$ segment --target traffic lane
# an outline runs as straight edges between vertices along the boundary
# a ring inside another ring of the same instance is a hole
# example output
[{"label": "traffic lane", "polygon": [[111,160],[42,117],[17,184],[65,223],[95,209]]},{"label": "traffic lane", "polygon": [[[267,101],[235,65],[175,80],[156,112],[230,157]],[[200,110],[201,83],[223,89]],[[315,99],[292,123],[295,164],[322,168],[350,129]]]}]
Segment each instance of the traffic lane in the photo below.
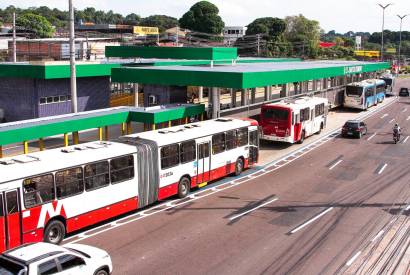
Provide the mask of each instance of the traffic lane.
[{"label": "traffic lane", "polygon": [[[223,197],[227,198],[226,197],[236,198],[230,193],[229,193]],[[260,190],[263,194],[266,194],[266,190],[262,192],[263,188],[259,188],[256,190]],[[201,213],[201,217],[205,219],[203,220],[207,220],[203,213]],[[226,207],[230,207],[232,210],[232,203],[229,203],[228,206],[224,206]],[[263,179],[262,183],[266,183],[268,181],[264,180]],[[233,208],[240,207],[241,207],[241,205],[238,205]],[[244,192],[247,193],[244,195],[248,195],[249,193],[248,191]],[[216,205],[218,204],[212,203],[209,204],[212,205]],[[213,232],[207,229],[209,228],[206,228],[206,231]],[[211,212],[215,212],[213,208],[213,211],[211,208]],[[300,195],[298,195],[297,196],[300,200]],[[126,237],[126,239],[126,244],[128,241]],[[174,239],[172,238],[165,238],[168,239]],[[185,209],[185,211],[188,210],[190,209]],[[179,224],[179,220],[177,223]],[[191,231],[193,230],[189,230],[187,231]],[[299,190],[302,189],[301,187]],[[238,198],[238,197],[239,196],[235,197]],[[155,217],[150,218],[151,219]],[[128,232],[128,230],[125,231]],[[310,168],[309,171],[311,170]],[[197,203],[196,201],[195,204]],[[221,207],[224,208],[223,206]],[[171,222],[174,220],[170,221]],[[195,247],[194,250],[196,249]],[[318,148],[317,150],[319,150]],[[288,167],[290,167],[289,165]],[[306,193],[308,193],[307,191]],[[206,226],[205,224],[204,226]],[[240,199],[240,196],[239,197]],[[211,219],[212,221],[212,218]]]}]

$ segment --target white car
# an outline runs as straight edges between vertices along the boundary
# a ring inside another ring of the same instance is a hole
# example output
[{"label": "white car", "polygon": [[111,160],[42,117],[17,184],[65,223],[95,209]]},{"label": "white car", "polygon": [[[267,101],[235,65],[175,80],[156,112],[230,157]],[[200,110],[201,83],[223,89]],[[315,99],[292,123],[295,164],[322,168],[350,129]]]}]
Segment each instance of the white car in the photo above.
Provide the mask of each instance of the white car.
[{"label": "white car", "polygon": [[107,275],[112,273],[112,264],[110,256],[103,250],[90,246],[78,244],[74,244],[59,246],[53,244],[40,242],[42,243],[34,243],[26,244],[5,252],[0,257],[0,275],[47,275],[51,274],[66,275]]}]

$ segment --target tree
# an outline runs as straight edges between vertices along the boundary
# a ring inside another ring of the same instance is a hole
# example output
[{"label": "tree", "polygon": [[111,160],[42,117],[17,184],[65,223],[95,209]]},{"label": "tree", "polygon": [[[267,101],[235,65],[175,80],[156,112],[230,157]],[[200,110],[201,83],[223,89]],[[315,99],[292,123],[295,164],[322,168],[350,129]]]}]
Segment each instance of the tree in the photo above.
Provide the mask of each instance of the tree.
[{"label": "tree", "polygon": [[310,20],[302,15],[297,16],[291,16],[284,18],[287,26],[285,33],[286,40],[292,43],[293,47],[293,53],[298,55],[307,56],[311,58],[315,58],[318,54],[320,34],[321,30],[318,22],[314,20]]},{"label": "tree", "polygon": [[221,34],[223,29],[225,25],[222,19],[219,15],[219,9],[213,4],[207,1],[200,1],[193,5],[188,12],[185,13],[179,20],[180,26],[183,28],[189,29],[194,31],[218,35]]},{"label": "tree", "polygon": [[138,25],[141,20],[141,17],[138,15],[134,13],[130,13],[132,14],[129,14],[125,17],[124,22],[125,24],[132,25]]},{"label": "tree", "polygon": [[52,37],[54,33],[54,29],[48,20],[42,16],[31,13],[25,13],[25,14],[18,16],[16,20],[16,25],[23,28],[28,31],[33,33],[33,36],[37,38],[48,38]]},{"label": "tree", "polygon": [[140,25],[144,26],[157,27],[158,27],[160,32],[164,32],[166,30],[174,27],[178,25],[178,21],[176,18],[164,15],[153,15],[148,17],[144,18],[140,21]]},{"label": "tree", "polygon": [[267,35],[270,40],[274,40],[279,36],[283,34],[286,29],[286,24],[284,20],[277,18],[270,17],[267,17],[263,18],[259,18],[255,20],[247,26],[247,28],[246,35],[250,35],[263,34]]}]

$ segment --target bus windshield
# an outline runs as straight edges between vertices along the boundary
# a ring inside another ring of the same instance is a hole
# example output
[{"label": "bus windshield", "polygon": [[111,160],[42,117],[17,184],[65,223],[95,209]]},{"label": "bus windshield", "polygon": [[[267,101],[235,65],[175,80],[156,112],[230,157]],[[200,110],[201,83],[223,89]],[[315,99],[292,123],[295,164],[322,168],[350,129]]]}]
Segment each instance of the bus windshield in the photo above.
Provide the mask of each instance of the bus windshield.
[{"label": "bus windshield", "polygon": [[382,78],[382,80],[384,80],[386,84],[387,85],[391,86],[392,84],[392,79],[390,78]]},{"label": "bus windshield", "polygon": [[263,115],[264,119],[272,120],[276,120],[287,121],[289,117],[289,110],[283,109],[274,109],[269,108],[263,110]]},{"label": "bus windshield", "polygon": [[362,96],[363,91],[363,87],[351,86],[347,86],[346,88],[346,92],[347,96],[355,96],[359,97]]}]

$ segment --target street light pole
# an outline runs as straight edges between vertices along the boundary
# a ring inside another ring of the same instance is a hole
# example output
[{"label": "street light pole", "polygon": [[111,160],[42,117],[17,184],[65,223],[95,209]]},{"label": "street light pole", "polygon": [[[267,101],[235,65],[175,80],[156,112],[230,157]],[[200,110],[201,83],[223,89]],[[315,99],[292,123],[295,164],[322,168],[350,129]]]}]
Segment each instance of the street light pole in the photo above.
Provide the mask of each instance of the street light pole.
[{"label": "street light pole", "polygon": [[16,14],[17,13],[13,12],[13,63],[16,63],[17,62],[16,43]]},{"label": "street light pole", "polygon": [[398,68],[400,72],[401,62],[401,50],[402,34],[402,22],[404,18],[408,16],[408,14],[402,16],[398,15],[397,15],[400,19],[400,25],[399,42],[398,59]]},{"label": "street light pole", "polygon": [[383,6],[382,4],[378,4],[383,10],[382,28],[381,47],[381,61],[383,61],[384,45],[384,23],[385,13],[385,9],[391,5],[393,4],[391,3],[388,4]]},{"label": "street light pole", "polygon": [[75,41],[74,20],[74,10],[72,0],[69,0],[69,20],[70,46],[70,75],[71,97],[71,101],[72,113],[77,113],[77,85],[76,81],[75,48]]}]

